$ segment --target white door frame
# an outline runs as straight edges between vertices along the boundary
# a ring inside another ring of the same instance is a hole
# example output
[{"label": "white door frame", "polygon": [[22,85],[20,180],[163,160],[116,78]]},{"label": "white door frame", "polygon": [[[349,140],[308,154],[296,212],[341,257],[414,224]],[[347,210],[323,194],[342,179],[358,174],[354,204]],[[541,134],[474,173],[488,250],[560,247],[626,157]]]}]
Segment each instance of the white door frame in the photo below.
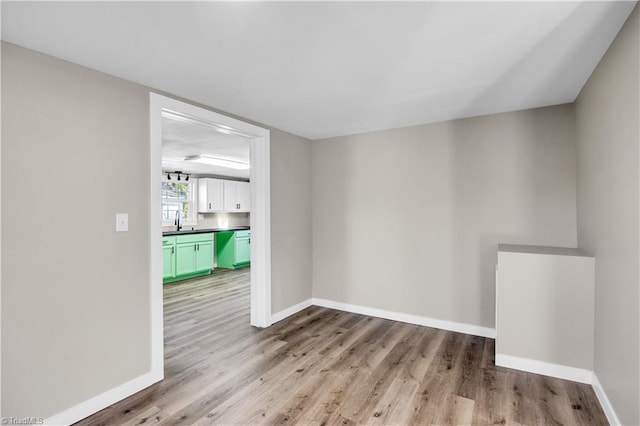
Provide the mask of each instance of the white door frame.
[{"label": "white door frame", "polygon": [[240,134],[250,137],[250,162],[251,206],[250,223],[252,236],[251,253],[251,306],[250,321],[251,325],[264,328],[271,325],[271,278],[270,205],[270,134],[269,130],[155,93],[150,93],[150,239],[149,243],[150,259],[151,344],[151,372],[158,381],[164,377],[164,363],[162,253],[161,189],[162,170],[161,163],[162,141],[162,127],[161,112],[165,110],[188,116],[216,127],[225,132]]}]

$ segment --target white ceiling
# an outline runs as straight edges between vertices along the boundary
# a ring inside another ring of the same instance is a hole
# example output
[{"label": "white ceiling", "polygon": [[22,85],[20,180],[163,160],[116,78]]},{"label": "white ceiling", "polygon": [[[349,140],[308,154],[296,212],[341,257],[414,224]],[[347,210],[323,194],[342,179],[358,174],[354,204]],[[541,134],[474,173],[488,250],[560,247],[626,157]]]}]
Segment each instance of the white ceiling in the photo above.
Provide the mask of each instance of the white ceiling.
[{"label": "white ceiling", "polygon": [[569,102],[573,101],[629,14],[636,2],[229,2],[6,2],[2,2],[2,39],[155,88],[312,139]]},{"label": "white ceiling", "polygon": [[202,155],[249,163],[250,157],[249,139],[239,136],[224,134],[212,127],[204,124],[190,123],[163,117],[162,122],[162,165],[163,171],[180,171],[196,175],[212,175],[250,179],[250,170],[239,170],[203,164],[183,160],[189,156]]}]

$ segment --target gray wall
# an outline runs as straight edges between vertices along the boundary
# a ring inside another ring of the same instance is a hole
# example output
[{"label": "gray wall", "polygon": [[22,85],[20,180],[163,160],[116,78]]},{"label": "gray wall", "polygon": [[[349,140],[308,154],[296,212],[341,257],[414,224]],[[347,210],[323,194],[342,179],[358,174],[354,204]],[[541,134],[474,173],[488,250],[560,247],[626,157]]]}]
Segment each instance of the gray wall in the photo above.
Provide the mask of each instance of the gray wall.
[{"label": "gray wall", "polygon": [[[138,85],[3,42],[2,47],[2,206],[12,206],[2,214],[2,389],[3,416],[50,416],[150,371],[148,222],[149,218],[149,89]],[[274,129],[271,134],[272,262],[273,312],[311,297],[311,255],[310,142]],[[115,233],[115,212],[129,212],[129,233]]]},{"label": "gray wall", "polygon": [[596,374],[621,421],[629,425],[640,425],[640,370],[640,329],[639,294],[640,280],[639,263],[640,177],[639,164],[640,118],[639,97],[640,90],[639,73],[639,10],[637,6],[579,95],[576,105],[578,144],[578,227],[579,247],[596,257],[595,309],[595,346],[594,361]]},{"label": "gray wall", "polygon": [[313,295],[318,298],[481,326],[494,327],[495,270],[497,243],[563,246],[576,246],[575,165],[575,130],[573,105],[553,107],[494,115],[322,140],[312,142],[313,176]]},{"label": "gray wall", "polygon": [[311,144],[308,140],[272,128],[271,135],[271,187],[272,279],[272,313],[278,312],[310,298],[312,293],[311,277],[312,243],[311,220],[312,216],[311,191]]},{"label": "gray wall", "polygon": [[[11,207],[3,211],[2,224],[2,379],[4,416],[49,416],[145,373],[150,370],[148,221],[149,213],[148,91],[140,86],[7,44],[2,44],[2,205]],[[129,233],[115,233],[115,212],[129,212]]]}]

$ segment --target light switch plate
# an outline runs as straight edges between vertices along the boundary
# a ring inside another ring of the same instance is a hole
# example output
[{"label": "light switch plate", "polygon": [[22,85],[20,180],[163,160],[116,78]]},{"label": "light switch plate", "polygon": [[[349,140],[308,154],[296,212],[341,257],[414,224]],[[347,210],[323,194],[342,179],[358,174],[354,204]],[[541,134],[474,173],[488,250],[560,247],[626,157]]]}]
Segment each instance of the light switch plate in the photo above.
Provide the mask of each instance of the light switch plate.
[{"label": "light switch plate", "polygon": [[126,213],[116,213],[116,232],[127,232],[128,230],[128,214]]}]

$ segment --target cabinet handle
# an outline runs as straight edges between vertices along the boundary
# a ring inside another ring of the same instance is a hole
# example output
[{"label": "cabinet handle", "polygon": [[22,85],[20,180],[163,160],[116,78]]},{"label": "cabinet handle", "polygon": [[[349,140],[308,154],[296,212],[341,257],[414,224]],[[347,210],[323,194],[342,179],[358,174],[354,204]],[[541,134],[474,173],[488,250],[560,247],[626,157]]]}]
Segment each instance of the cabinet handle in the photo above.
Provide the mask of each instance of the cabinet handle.
[{"label": "cabinet handle", "polygon": [[171,255],[172,254],[174,254],[174,247],[172,247]]},{"label": "cabinet handle", "polygon": [[211,203],[209,203],[209,210],[211,210]]},{"label": "cabinet handle", "polygon": [[194,251],[198,250],[197,249],[197,245],[195,243],[194,245]]},{"label": "cabinet handle", "polygon": [[249,245],[251,243],[251,239],[249,237],[248,242]]}]

